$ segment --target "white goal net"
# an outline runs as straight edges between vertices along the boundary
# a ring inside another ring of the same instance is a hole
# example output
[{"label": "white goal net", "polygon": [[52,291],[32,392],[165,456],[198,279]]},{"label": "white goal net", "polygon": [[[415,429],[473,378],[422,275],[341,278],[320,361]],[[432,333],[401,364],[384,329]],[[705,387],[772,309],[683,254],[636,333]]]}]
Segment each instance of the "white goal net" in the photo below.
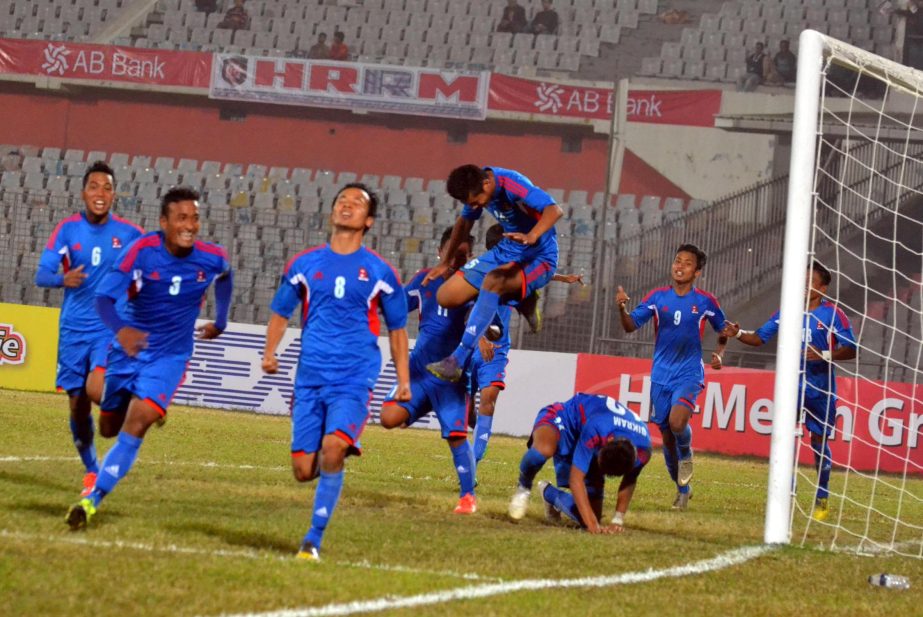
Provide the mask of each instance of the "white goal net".
[{"label": "white goal net", "polygon": [[[867,553],[892,553],[923,558],[923,73],[811,31],[805,31],[800,40],[781,305],[773,435],[765,539],[771,543],[790,542]],[[832,276],[821,301],[828,308],[814,311],[806,293],[806,273],[813,263],[821,264]],[[831,432],[811,431],[804,410],[835,396],[835,421]],[[822,349],[833,349],[833,362],[806,362],[802,336]],[[837,348],[851,346],[845,323],[851,325],[856,357],[838,358]]]}]

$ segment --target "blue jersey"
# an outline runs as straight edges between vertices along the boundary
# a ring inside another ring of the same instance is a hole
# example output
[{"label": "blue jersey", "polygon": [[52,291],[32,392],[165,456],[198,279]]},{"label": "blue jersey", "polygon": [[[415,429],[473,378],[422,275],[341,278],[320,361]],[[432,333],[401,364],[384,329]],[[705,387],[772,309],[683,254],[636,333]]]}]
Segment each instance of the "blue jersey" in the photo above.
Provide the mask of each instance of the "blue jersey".
[{"label": "blue jersey", "polygon": [[639,328],[653,318],[656,332],[651,381],[658,384],[672,386],[690,382],[704,383],[704,365],[702,361],[702,339],[706,321],[719,333],[724,326],[726,317],[717,300],[713,295],[695,288],[683,296],[678,295],[672,287],[663,287],[652,290],[630,314],[634,324]]},{"label": "blue jersey", "polygon": [[634,470],[638,470],[647,463],[651,455],[651,440],[647,426],[635,413],[609,397],[581,395],[576,396],[585,397],[582,403],[586,416],[586,421],[580,432],[572,459],[572,464],[586,474],[599,451],[610,439],[626,438],[635,446],[637,453]]},{"label": "blue jersey", "polygon": [[441,278],[431,281],[426,287],[421,284],[431,269],[421,269],[411,280],[406,287],[408,311],[418,310],[420,327],[418,337],[410,358],[410,364],[425,373],[425,366],[449,355],[459,343],[464,332],[467,312],[470,307],[468,304],[456,308],[448,309],[439,305],[436,299],[437,292],[446,279]]},{"label": "blue jersey", "polygon": [[[62,265],[65,273],[81,265],[87,277],[78,288],[65,288],[60,318],[60,330],[84,333],[103,332],[111,334],[100,319],[95,306],[96,289],[126,247],[143,234],[143,230],[138,226],[111,213],[103,224],[92,224],[87,219],[84,211],[62,219],[51,235],[41,256],[36,280],[40,286],[63,286],[63,276],[56,273]],[[121,312],[124,304],[124,299],[118,307]]]},{"label": "blue jersey", "polygon": [[[485,209],[490,212],[501,225],[506,233],[528,233],[537,223],[546,207],[555,205],[555,201],[548,193],[537,187],[525,176],[516,171],[493,167],[487,167],[495,176],[495,191],[484,208],[475,208],[465,205],[461,213],[462,218],[472,221],[478,220]],[[540,237],[534,246],[525,246],[504,237],[496,247],[502,255],[512,257],[511,261],[518,261],[517,256],[528,255],[532,256],[541,255],[557,263],[558,247],[555,228],[553,227]]]},{"label": "blue jersey", "polygon": [[[802,339],[805,346],[810,345],[819,351],[832,351],[838,346],[856,347],[855,339],[849,320],[843,311],[831,302],[825,300],[817,307],[804,315]],[[806,390],[805,396],[826,397],[827,392],[836,394],[836,383],[833,365],[823,360],[805,361],[805,371],[803,379],[812,387]],[[774,337],[778,332],[780,311],[776,311],[770,319],[756,331],[756,335],[765,343]]]},{"label": "blue jersey", "polygon": [[280,286],[271,304],[272,312],[288,318],[300,302],[302,306],[302,325],[301,350],[295,385],[312,386],[360,384],[372,389],[381,369],[381,355],[378,345],[380,326],[378,314],[379,305],[390,330],[405,328],[407,315],[407,301],[397,273],[389,263],[365,246],[348,255],[337,254],[327,244],[308,249],[297,255],[286,266]]},{"label": "blue jersey", "polygon": [[226,275],[231,271],[227,253],[222,246],[197,240],[190,254],[183,257],[176,257],[166,249],[162,232],[152,232],[141,237],[129,246],[100,284],[97,293],[117,300],[127,294],[128,302],[122,315],[126,325],[148,333],[147,346],[138,357],[143,360],[161,355],[192,355],[195,325],[209,285],[218,277]]}]

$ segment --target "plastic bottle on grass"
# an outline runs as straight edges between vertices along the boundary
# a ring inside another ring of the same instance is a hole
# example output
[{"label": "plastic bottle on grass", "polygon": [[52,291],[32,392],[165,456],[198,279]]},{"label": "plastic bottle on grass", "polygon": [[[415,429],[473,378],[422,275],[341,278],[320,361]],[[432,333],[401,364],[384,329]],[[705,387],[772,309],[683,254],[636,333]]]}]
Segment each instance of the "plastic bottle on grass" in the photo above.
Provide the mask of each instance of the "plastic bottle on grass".
[{"label": "plastic bottle on grass", "polygon": [[910,586],[910,582],[907,577],[893,574],[877,574],[870,576],[868,580],[870,585],[892,589],[908,589]]}]

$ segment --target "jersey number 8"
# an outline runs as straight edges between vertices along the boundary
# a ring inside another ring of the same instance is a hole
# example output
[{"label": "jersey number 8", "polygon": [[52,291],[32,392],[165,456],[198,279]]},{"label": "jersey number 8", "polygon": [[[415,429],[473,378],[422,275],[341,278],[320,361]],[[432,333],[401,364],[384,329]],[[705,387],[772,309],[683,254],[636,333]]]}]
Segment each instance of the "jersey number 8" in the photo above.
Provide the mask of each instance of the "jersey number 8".
[{"label": "jersey number 8", "polygon": [[335,278],[334,295],[337,299],[342,299],[345,294],[345,286],[346,280],[344,276],[339,276]]}]

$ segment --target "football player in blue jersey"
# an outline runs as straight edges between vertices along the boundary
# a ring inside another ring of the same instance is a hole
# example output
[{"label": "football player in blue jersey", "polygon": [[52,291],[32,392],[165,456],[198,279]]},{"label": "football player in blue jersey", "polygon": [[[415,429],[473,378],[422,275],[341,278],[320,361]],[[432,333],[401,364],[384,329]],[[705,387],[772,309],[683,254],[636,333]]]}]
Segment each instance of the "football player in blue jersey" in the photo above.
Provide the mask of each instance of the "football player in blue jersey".
[{"label": "football player in blue jersey", "polygon": [[[215,339],[226,327],[233,286],[232,274],[227,254],[223,247],[198,240],[200,225],[198,207],[199,193],[189,188],[180,187],[168,190],[161,199],[160,231],[145,234],[129,245],[96,289],[96,306],[101,319],[116,334],[108,357],[103,398],[100,404],[100,433],[108,438],[117,434],[116,442],[103,460],[95,485],[88,495],[70,508],[66,520],[73,531],[85,527],[103,500],[131,469],[148,429],[166,416],[168,406],[184,377],[186,366],[193,350],[194,333],[204,339]],[[214,280],[218,319],[197,329],[195,325],[205,294]],[[122,314],[116,310],[116,302],[127,294],[128,301]]]},{"label": "football player in blue jersey", "polygon": [[301,304],[302,334],[293,401],[291,450],[293,473],[298,482],[308,482],[320,476],[315,494],[310,527],[302,540],[297,557],[317,562],[323,537],[343,487],[345,459],[348,454],[360,454],[359,438],[368,420],[371,393],[382,366],[378,342],[380,327],[379,308],[383,314],[389,331],[391,353],[397,374],[397,387],[393,397],[395,401],[409,401],[411,396],[408,360],[407,301],[396,271],[388,262],[362,244],[364,235],[374,222],[378,205],[377,195],[362,183],[349,183],[335,195],[331,217],[332,232],[328,243],[307,249],[288,262],[272,304],[262,363],[263,371],[272,374],[279,369],[275,353],[294,310]]},{"label": "football player in blue jersey", "polygon": [[[834,434],[836,417],[836,379],[834,362],[850,360],[856,357],[856,343],[849,319],[837,305],[829,301],[826,296],[832,275],[823,265],[815,261],[808,271],[807,288],[808,304],[803,323],[804,366],[800,386],[804,423],[810,434],[810,441],[818,476],[818,483],[812,515],[815,520],[822,521],[828,517],[829,482],[833,458],[827,441]],[[778,333],[780,312],[776,311],[756,332],[741,330],[738,323],[727,323],[725,330],[726,336],[736,338],[745,344],[758,347],[772,339]]]},{"label": "football player in blue jersey", "polygon": [[96,480],[98,465],[94,441],[94,426],[90,402],[99,404],[108,348],[113,335],[100,319],[95,306],[95,291],[105,275],[127,246],[144,232],[141,228],[111,212],[115,197],[115,178],[113,170],[101,160],[88,167],[84,175],[82,197],[86,209],[62,220],[53,231],[41,256],[35,280],[38,287],[65,288],[59,323],[59,338],[56,386],[68,394],[70,411],[70,427],[74,443],[85,468],[83,483],[85,493],[89,493]]},{"label": "football player in blue jersey", "polygon": [[[489,211],[504,228],[504,238],[497,246],[467,263],[462,270],[462,276],[454,277],[441,286],[438,296],[439,305],[453,309],[478,298],[470,313],[462,340],[453,353],[440,361],[428,364],[427,370],[445,381],[458,381],[464,373],[465,367],[481,337],[493,320],[499,305],[517,304],[535,332],[539,329],[536,292],[550,281],[557,267],[558,245],[554,225],[563,213],[551,196],[518,172],[497,167],[482,168],[475,165],[464,165],[453,170],[447,179],[447,190],[451,196],[463,202],[464,207],[454,226],[446,254],[452,255],[485,210]],[[426,283],[443,276],[451,265],[443,260],[427,274]]]},{"label": "football player in blue jersey", "polygon": [[[463,334],[468,306],[447,309],[440,306],[436,299],[439,287],[470,258],[470,247],[475,240],[469,236],[452,262],[455,269],[447,271],[444,276],[423,285],[423,281],[430,269],[421,269],[405,287],[409,311],[418,310],[420,326],[415,346],[410,355],[411,400],[401,403],[392,399],[397,390],[392,390],[382,407],[380,417],[382,426],[387,429],[410,426],[431,411],[435,411],[442,433],[449,446],[454,466],[459,479],[459,501],[454,511],[458,514],[474,514],[477,510],[475,491],[475,464],[472,448],[467,439],[467,420],[466,391],[464,383],[445,382],[434,377],[425,370],[427,364],[443,357],[454,349]],[[439,256],[441,261],[452,229],[448,228],[442,236]]]},{"label": "football player in blue jersey", "polygon": [[[556,477],[556,487],[544,481],[538,483],[548,520],[557,520],[563,514],[593,534],[622,532],[624,528],[624,517],[631,501],[639,474],[650,458],[651,443],[647,425],[633,412],[608,396],[577,393],[571,399],[546,406],[538,413],[527,445],[528,449],[521,460],[519,483],[509,505],[509,516],[516,521],[525,516],[534,479],[547,460],[553,457]],[[604,481],[606,476],[623,476],[618,491],[615,513],[609,525],[603,526],[601,522],[604,497]]]},{"label": "football player in blue jersey", "polygon": [[694,287],[706,262],[706,254],[693,244],[683,244],[677,249],[670,271],[673,284],[650,291],[633,311],[628,310],[629,297],[622,287],[618,287],[615,299],[624,331],[629,334],[653,319],[655,330],[655,347],[650,379],[652,414],[651,419],[661,431],[665,462],[671,478],[677,485],[677,493],[673,505],[674,509],[685,510],[691,497],[691,481],[693,470],[690,418],[696,406],[696,400],[704,388],[704,367],[702,359],[702,339],[706,322],[719,334],[716,350],[712,353],[711,367],[721,369],[722,354],[728,339],[722,332],[727,319],[715,296]]}]

